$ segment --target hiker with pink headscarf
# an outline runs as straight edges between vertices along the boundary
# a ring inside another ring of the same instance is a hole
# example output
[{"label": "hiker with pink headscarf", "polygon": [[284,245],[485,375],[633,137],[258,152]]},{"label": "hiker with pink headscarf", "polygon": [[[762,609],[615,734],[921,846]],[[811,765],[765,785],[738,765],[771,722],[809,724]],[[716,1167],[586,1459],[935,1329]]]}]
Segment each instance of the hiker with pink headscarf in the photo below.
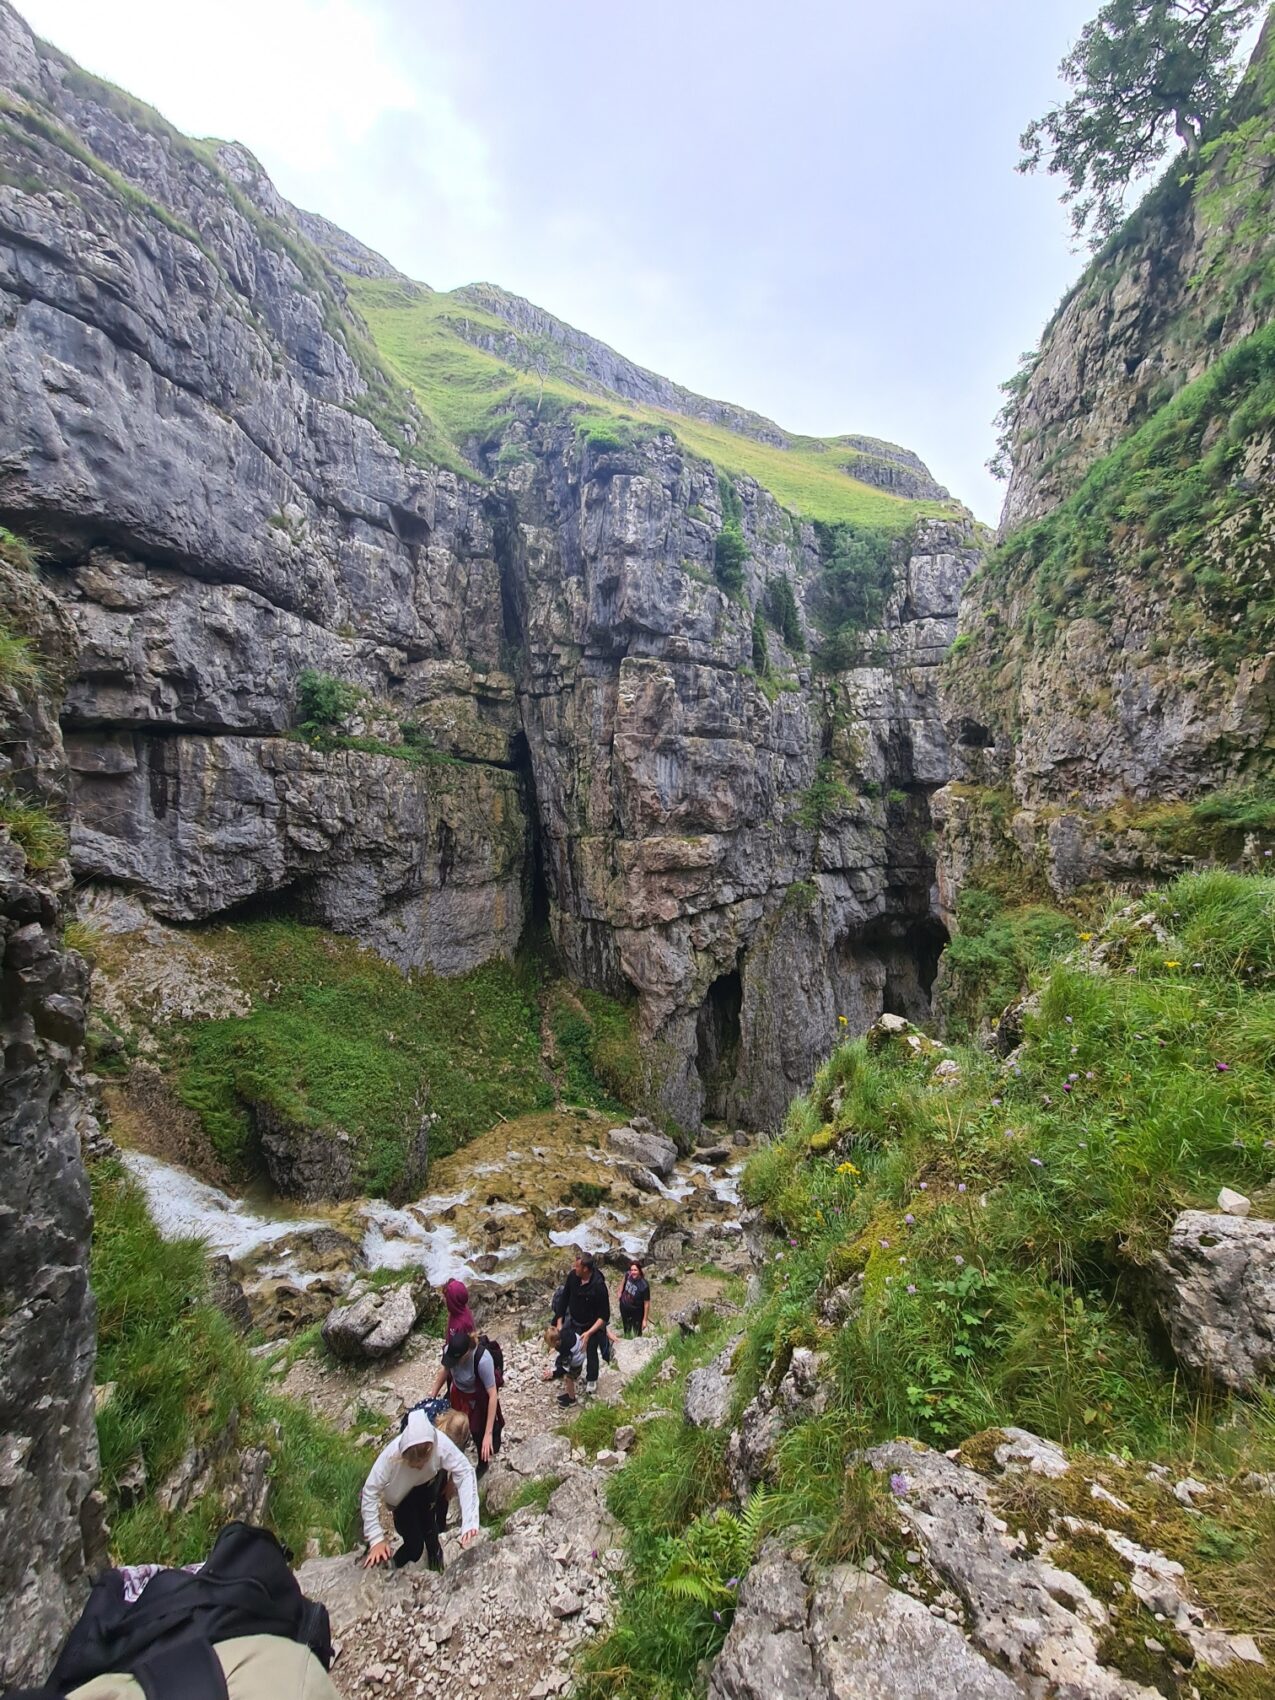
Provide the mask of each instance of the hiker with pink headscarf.
[{"label": "hiker with pink headscarf", "polygon": [[472,1335],[477,1333],[475,1321],[469,1305],[469,1297],[466,1285],[458,1279],[453,1278],[447,1281],[440,1290],[448,1315],[447,1335],[462,1333]]}]

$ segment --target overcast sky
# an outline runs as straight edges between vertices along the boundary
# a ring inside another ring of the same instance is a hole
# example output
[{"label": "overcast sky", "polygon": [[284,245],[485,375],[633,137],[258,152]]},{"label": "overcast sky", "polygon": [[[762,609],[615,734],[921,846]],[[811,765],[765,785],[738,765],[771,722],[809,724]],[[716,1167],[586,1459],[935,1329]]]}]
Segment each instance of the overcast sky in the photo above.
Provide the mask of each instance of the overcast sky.
[{"label": "overcast sky", "polygon": [[622,6],[590,0],[220,0],[216,6],[177,6],[170,0],[17,0],[32,26],[85,65],[153,103],[185,131],[241,140],[259,156],[286,197],[337,222],[412,275],[442,289],[481,279],[498,282],[691,388],[755,408],[796,432],[866,432],[911,446],[980,517],[995,519],[1001,490],[985,471],[999,389],[1080,267],[1051,180],[1014,174],[1019,131],[1057,96],[1056,65],[1097,3],[1093,0],[649,0]]}]

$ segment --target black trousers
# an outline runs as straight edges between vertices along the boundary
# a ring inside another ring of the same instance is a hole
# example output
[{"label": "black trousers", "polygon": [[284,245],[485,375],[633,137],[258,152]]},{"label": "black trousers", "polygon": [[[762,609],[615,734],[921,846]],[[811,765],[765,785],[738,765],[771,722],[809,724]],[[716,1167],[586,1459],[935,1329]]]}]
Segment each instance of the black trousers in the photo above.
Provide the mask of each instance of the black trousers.
[{"label": "black trousers", "polygon": [[622,1306],[620,1311],[625,1337],[630,1337],[635,1334],[640,1337],[643,1331],[643,1308],[630,1309]]},{"label": "black trousers", "polygon": [[[591,1333],[585,1342],[586,1358],[586,1376],[588,1381],[596,1383],[599,1375],[599,1354],[602,1340],[605,1336],[605,1325]],[[576,1325],[573,1320],[572,1326],[579,1333],[583,1333],[584,1325]]]},{"label": "black trousers", "polygon": [[427,1552],[431,1565],[441,1565],[442,1555],[439,1537],[446,1512],[444,1493],[448,1478],[441,1469],[432,1480],[411,1490],[392,1511],[395,1527],[403,1543],[394,1555],[394,1566],[399,1567],[418,1560]]}]

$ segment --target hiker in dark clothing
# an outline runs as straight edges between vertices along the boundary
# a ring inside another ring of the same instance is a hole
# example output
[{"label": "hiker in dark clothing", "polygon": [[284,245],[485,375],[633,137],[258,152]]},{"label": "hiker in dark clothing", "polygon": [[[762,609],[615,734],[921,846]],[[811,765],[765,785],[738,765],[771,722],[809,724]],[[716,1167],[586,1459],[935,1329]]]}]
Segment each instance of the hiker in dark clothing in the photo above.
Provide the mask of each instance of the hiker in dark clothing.
[{"label": "hiker in dark clothing", "polygon": [[586,1352],[586,1393],[596,1393],[599,1368],[599,1352],[610,1318],[610,1299],[605,1279],[597,1269],[592,1255],[583,1252],[577,1254],[566,1282],[563,1298],[563,1313],[570,1321]]},{"label": "hiker in dark clothing", "polygon": [[634,1334],[640,1337],[649,1323],[650,1303],[650,1288],[645,1278],[643,1264],[635,1259],[630,1263],[619,1291],[618,1305],[626,1339]]}]

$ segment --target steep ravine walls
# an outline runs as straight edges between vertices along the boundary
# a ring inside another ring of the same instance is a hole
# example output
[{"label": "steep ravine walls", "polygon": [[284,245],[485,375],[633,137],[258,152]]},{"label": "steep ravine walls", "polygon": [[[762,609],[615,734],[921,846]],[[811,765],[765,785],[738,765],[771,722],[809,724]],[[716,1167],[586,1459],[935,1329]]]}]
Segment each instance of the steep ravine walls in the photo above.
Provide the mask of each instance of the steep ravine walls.
[{"label": "steep ravine walls", "polygon": [[[1207,831],[1192,809],[1208,793],[1268,788],[1275,770],[1275,347],[1270,279],[1275,243],[1270,211],[1275,172],[1275,38],[1268,26],[1234,104],[1196,167],[1181,159],[1088,269],[1050,323],[1012,406],[1008,447],[1013,466],[998,545],[970,586],[943,692],[956,782],[936,800],[943,831],[940,873],[945,914],[973,871],[990,869],[1019,889],[1071,894],[1086,886],[1158,879],[1196,858],[1245,854],[1244,832]],[[1248,841],[1248,855],[1260,855],[1270,836]]]},{"label": "steep ravine walls", "polygon": [[60,932],[70,910],[70,871],[49,831],[48,810],[64,798],[66,776],[55,712],[58,683],[74,665],[75,635],[58,602],[25,571],[0,558],[0,623],[26,632],[30,670],[7,669],[0,685],[0,774],[25,808],[29,858],[17,831],[0,845],[0,1036],[4,1063],[0,1094],[0,1552],[0,1688],[39,1681],[85,1600],[88,1568],[103,1558],[102,1502],[94,1493],[98,1458],[93,1399],[95,1308],[88,1284],[89,1187],[81,1159],[81,1140],[95,1128],[79,1074],[89,970],[81,957],[63,946]]},{"label": "steep ravine walls", "polygon": [[[470,475],[431,459],[429,428],[370,348],[338,274],[304,229],[346,263],[348,243],[297,219],[242,149],[193,142],[36,44],[13,11],[0,7],[0,291],[0,518],[33,540],[79,635],[81,658],[64,704],[73,864],[80,881],[129,888],[161,919],[195,923],[267,901],[371,945],[398,964],[454,973],[517,948],[540,867],[553,937],[569,974],[636,1001],[651,1101],[688,1127],[707,1111],[770,1127],[845,1021],[862,1028],[885,1006],[923,1014],[938,944],[927,797],[948,775],[933,678],[977,553],[968,521],[926,521],[896,552],[893,593],[850,670],[825,677],[810,665],[820,542],[748,478],[733,487],[750,559],[734,596],[713,581],[724,496],[714,469],[652,431],[603,447],[564,418],[507,418]],[[360,687],[360,703],[326,739],[298,739],[298,681],[306,670]],[[791,655],[772,626],[763,677],[754,665],[754,612],[780,574],[793,586],[804,645]]]}]

